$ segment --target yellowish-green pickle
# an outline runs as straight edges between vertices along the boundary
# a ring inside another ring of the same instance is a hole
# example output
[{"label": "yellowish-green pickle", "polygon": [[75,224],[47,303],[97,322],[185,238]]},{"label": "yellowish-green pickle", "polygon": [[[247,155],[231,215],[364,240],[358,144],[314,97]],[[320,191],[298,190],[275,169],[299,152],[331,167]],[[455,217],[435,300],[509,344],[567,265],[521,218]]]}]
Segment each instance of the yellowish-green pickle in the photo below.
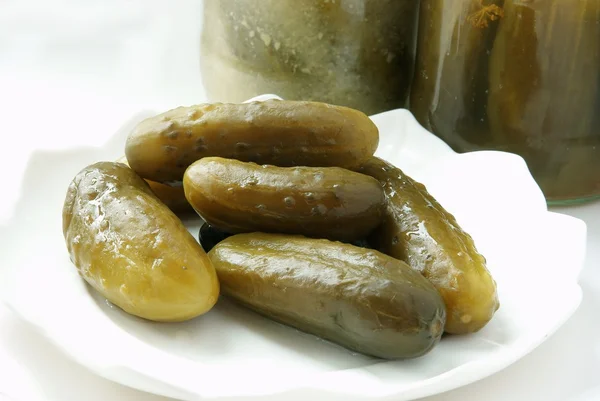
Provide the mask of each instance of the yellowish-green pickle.
[{"label": "yellowish-green pickle", "polygon": [[[171,210],[176,213],[180,213],[193,212],[193,209],[185,197],[183,186],[179,185],[173,186],[149,180],[146,180],[153,193]],[[123,156],[116,161],[129,166],[127,159]]]},{"label": "yellowish-green pickle", "polygon": [[270,100],[270,101],[239,104],[206,104],[177,108],[143,121],[131,132],[127,139],[125,152],[131,168],[144,178],[160,182],[181,181],[187,167],[195,161],[205,157],[215,156],[278,166],[355,167],[373,155],[379,143],[378,127],[363,113],[349,108],[315,102]]},{"label": "yellowish-green pickle", "polygon": [[250,233],[234,235],[220,242],[208,253],[217,271],[223,294],[257,312],[274,320],[323,338],[357,352],[387,359],[411,358],[427,354],[440,340],[445,325],[445,306],[439,294],[432,284],[405,263],[377,251],[322,239],[311,239],[296,235]]},{"label": "yellowish-green pickle", "polygon": [[472,237],[461,228],[453,215],[447,211],[429,194],[424,185],[414,181],[398,168],[378,158],[374,157],[359,170],[364,173],[377,178],[383,186],[387,199],[387,208],[383,224],[373,232],[372,241],[378,249],[393,257],[406,261],[412,268],[421,273],[438,289],[444,300],[447,310],[447,319],[445,331],[452,334],[463,334],[478,331],[490,321],[499,306],[496,284],[487,268],[485,259],[477,250]]},{"label": "yellowish-green pickle", "polygon": [[219,285],[216,273],[207,255],[173,212],[156,197],[145,181],[132,170],[121,163],[111,162],[98,162],[83,169],[75,176],[68,189],[63,210],[63,233],[70,256],[80,275],[96,290],[111,302],[130,314],[154,321],[184,321],[205,313],[213,307],[219,295]]},{"label": "yellowish-green pickle", "polygon": [[378,181],[372,177],[345,169],[334,167],[278,167],[215,157],[201,159],[190,166],[184,175],[184,188],[187,199],[200,216],[211,225],[226,232],[233,233],[258,231],[296,234],[338,240],[355,240],[367,236],[381,221],[385,205],[385,197]]}]

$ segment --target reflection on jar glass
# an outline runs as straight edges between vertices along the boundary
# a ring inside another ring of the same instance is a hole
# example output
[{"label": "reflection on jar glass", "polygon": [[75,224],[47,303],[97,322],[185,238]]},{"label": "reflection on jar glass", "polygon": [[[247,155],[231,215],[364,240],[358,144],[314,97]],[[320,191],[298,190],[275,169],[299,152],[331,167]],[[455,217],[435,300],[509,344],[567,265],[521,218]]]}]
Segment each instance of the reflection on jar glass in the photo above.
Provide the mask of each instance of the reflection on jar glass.
[{"label": "reflection on jar glass", "polygon": [[201,44],[201,66],[203,79],[209,100],[238,102],[263,93],[275,93],[287,99],[320,101],[355,108],[369,114],[406,106],[414,64],[418,0],[217,0],[204,2],[204,23]]},{"label": "reflection on jar glass", "polygon": [[566,203],[600,196],[600,0],[422,0],[420,14],[417,59],[409,107],[420,123],[440,137],[457,151],[492,149],[512,152],[523,156],[550,203]]}]

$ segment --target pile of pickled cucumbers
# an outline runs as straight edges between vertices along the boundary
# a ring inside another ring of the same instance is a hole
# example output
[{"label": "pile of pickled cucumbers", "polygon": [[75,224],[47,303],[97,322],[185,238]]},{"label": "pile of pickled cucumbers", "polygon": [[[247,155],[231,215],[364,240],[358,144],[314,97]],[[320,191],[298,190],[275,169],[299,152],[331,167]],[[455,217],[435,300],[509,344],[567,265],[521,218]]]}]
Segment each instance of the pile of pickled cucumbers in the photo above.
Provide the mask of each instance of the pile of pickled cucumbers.
[{"label": "pile of pickled cucumbers", "polygon": [[[193,319],[210,311],[222,295],[268,318],[363,354],[386,359],[414,358],[426,354],[440,342],[443,333],[458,335],[476,332],[486,325],[499,307],[496,285],[470,235],[461,229],[455,218],[430,195],[425,187],[388,162],[374,156],[379,143],[379,131],[369,117],[357,110],[318,102],[273,100],[238,104],[208,104],[180,107],[144,120],[129,133],[122,160],[97,162],[82,169],[69,184],[63,210],[63,232],[70,257],[80,276],[110,302],[130,314],[153,321],[175,322]],[[182,223],[190,211],[205,220],[197,239]]]}]

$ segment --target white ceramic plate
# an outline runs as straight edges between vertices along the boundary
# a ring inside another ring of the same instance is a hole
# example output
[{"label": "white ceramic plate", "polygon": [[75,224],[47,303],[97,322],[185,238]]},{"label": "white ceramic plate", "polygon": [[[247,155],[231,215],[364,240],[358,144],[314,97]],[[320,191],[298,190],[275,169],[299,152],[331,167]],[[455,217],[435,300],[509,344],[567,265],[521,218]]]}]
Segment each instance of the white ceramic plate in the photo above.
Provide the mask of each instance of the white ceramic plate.
[{"label": "white ceramic plate", "polygon": [[[126,134],[138,117],[101,148],[81,148],[33,154],[22,184],[20,200],[11,220],[0,232],[2,246],[0,288],[8,306],[41,331],[70,357],[105,378],[150,392],[188,400],[309,400],[408,400],[442,392],[482,379],[513,363],[540,344],[569,318],[581,301],[581,290],[576,281],[583,263],[586,229],[582,221],[547,211],[543,196],[520,157],[500,152],[477,152],[459,155],[418,125],[410,113],[400,109],[371,117],[380,129],[381,142],[378,153],[424,184],[474,238],[498,284],[501,307],[487,327],[473,335],[445,337],[433,351],[421,358],[403,361],[384,361],[363,356],[268,320],[221,299],[211,312],[188,323],[160,324],[143,321],[119,311],[86,286],[70,263],[62,236],[60,210],[69,181],[81,168],[98,160],[113,160],[122,155]],[[192,233],[197,236],[198,221],[187,221]]]}]

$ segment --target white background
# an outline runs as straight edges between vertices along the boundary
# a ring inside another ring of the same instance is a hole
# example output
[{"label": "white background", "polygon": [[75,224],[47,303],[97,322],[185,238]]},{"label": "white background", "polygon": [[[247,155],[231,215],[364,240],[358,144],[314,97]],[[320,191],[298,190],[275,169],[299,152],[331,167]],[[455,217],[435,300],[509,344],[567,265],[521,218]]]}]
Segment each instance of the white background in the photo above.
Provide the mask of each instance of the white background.
[{"label": "white background", "polygon": [[[20,178],[30,153],[36,149],[55,149],[87,143],[101,144],[133,113],[148,105],[163,104],[168,107],[205,101],[199,69],[199,43],[202,7],[200,1],[133,0],[129,1],[0,1],[0,136],[3,145],[0,160],[3,181],[0,194],[0,224],[8,219],[19,191]],[[429,401],[531,401],[600,400],[600,393],[591,393],[600,383],[600,201],[580,207],[554,210],[584,219],[588,225],[588,256],[580,281],[584,292],[583,303],[575,314],[560,330],[537,349],[514,365],[491,377],[452,392],[425,399]],[[67,359],[39,333],[30,328],[4,307],[0,306],[0,401],[6,394],[18,400],[71,401],[135,400],[154,401],[168,399],[139,392],[99,378]],[[545,284],[540,276],[540,287]]]}]

